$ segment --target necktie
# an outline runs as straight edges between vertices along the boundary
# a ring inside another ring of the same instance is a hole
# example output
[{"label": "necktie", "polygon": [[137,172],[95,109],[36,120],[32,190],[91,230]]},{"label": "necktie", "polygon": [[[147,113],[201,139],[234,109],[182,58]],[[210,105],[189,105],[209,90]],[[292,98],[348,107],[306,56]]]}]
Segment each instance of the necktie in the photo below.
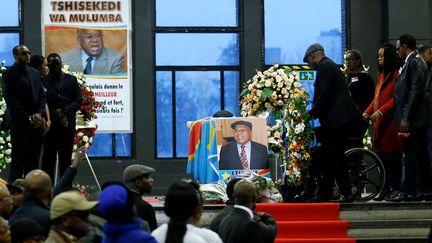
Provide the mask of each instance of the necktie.
[{"label": "necktie", "polygon": [[240,161],[243,167],[243,169],[248,169],[249,167],[248,163],[247,158],[245,147],[245,145],[241,145],[241,152]]},{"label": "necktie", "polygon": [[85,68],[83,72],[85,74],[91,74],[92,72],[92,65],[91,63],[93,59],[93,57],[88,57],[86,61],[87,63]]}]

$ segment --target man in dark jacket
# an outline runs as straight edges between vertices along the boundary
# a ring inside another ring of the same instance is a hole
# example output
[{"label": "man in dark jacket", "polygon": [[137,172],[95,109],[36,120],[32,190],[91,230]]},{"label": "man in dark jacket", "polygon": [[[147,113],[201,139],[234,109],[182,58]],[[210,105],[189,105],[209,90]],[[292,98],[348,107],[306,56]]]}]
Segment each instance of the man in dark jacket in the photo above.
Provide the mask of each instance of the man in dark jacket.
[{"label": "man in dark jacket", "polygon": [[24,200],[21,206],[11,215],[10,220],[9,219],[11,225],[17,220],[23,218],[30,218],[34,220],[40,224],[45,231],[45,236],[47,236],[50,228],[51,223],[49,207],[52,195],[52,185],[51,180],[48,174],[43,171],[39,170],[33,170],[26,175],[25,180],[24,189],[25,191],[24,196]]},{"label": "man in dark jacket", "polygon": [[55,165],[58,152],[59,170],[59,178],[63,175],[67,168],[70,164],[73,146],[76,120],[76,111],[81,107],[82,96],[80,87],[75,77],[71,75],[63,73],[61,69],[62,62],[60,57],[57,53],[52,53],[47,58],[48,64],[50,71],[49,75],[44,78],[43,82],[47,90],[46,96],[52,122],[50,129],[46,135],[45,144],[45,149],[42,164],[42,169],[48,173],[51,178],[55,178]]},{"label": "man in dark jacket", "polygon": [[8,181],[14,181],[19,178],[23,178],[23,176],[32,170],[38,168],[39,159],[42,143],[42,132],[40,128],[43,122],[42,115],[45,110],[45,91],[41,81],[41,77],[39,71],[29,66],[30,60],[30,51],[25,45],[18,45],[13,48],[13,53],[16,63],[3,73],[3,93],[7,105],[6,124],[11,130],[12,154],[12,161]]},{"label": "man in dark jacket", "polygon": [[137,215],[147,222],[151,231],[157,228],[157,224],[154,207],[149,203],[143,200],[142,195],[146,193],[151,193],[153,185],[153,177],[150,175],[156,171],[153,168],[146,166],[138,164],[128,166],[123,173],[123,180],[125,184],[129,189],[133,198],[134,203],[137,213]]},{"label": "man in dark jacket", "polygon": [[335,178],[341,194],[340,202],[349,202],[353,201],[353,196],[351,190],[351,186],[348,169],[344,154],[348,133],[353,126],[361,122],[361,113],[355,105],[346,86],[344,76],[342,72],[334,62],[325,56],[324,49],[320,44],[313,44],[306,50],[303,61],[308,63],[312,68],[317,70],[315,83],[314,84],[315,88],[313,100],[313,107],[309,113],[312,118],[318,118],[321,125],[320,130],[320,137],[323,174],[318,201],[326,201],[330,199],[333,193],[334,180]]},{"label": "man in dark jacket", "polygon": [[426,122],[430,115],[428,112],[427,102],[424,102],[427,74],[427,66],[423,59],[416,50],[416,39],[412,36],[407,34],[401,36],[396,43],[397,52],[399,56],[404,62],[399,72],[400,74],[394,88],[394,105],[395,109],[394,114],[395,121],[401,135],[405,137],[404,159],[403,163],[405,167],[404,179],[402,186],[401,193],[394,198],[389,201],[413,201],[422,200],[423,194],[428,194],[432,192],[431,183],[431,167],[427,152],[427,145]]},{"label": "man in dark jacket", "polygon": [[274,242],[277,231],[277,225],[271,215],[261,213],[259,221],[255,219],[252,211],[255,207],[256,195],[256,188],[253,183],[245,180],[237,182],[234,188],[234,207],[231,213],[228,214],[221,222],[219,226],[218,233],[223,242],[228,243],[240,243],[259,242],[261,243]]}]

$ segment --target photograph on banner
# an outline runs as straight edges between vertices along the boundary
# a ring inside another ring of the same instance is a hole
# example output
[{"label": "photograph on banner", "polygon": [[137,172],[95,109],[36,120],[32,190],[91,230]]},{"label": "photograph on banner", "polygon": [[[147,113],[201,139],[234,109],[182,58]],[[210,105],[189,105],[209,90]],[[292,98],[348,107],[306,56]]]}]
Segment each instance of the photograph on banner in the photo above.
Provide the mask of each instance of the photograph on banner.
[{"label": "photograph on banner", "polygon": [[98,132],[108,132],[112,133],[129,132],[133,131],[131,114],[132,106],[131,37],[130,0],[110,1],[97,0],[86,2],[70,2],[46,0],[42,0],[43,55],[47,56],[51,53],[57,53],[61,56],[63,64],[68,65],[69,71],[85,74],[87,85],[95,93],[95,99],[103,105],[97,111],[97,117]]},{"label": "photograph on banner", "polygon": [[250,169],[256,173],[266,177],[270,177],[268,152],[267,143],[267,128],[265,119],[257,118],[230,118],[226,119],[216,119],[216,136],[218,148],[219,174],[221,179],[226,180],[230,178],[240,176],[246,169]]}]

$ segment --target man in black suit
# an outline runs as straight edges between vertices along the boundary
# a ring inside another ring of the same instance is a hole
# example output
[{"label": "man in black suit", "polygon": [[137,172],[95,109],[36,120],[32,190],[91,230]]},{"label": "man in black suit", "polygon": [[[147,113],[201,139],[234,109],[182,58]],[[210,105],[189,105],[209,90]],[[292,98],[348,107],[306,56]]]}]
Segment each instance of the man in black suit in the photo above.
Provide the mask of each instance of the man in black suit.
[{"label": "man in black suit", "polygon": [[50,70],[49,75],[43,78],[43,82],[47,90],[47,101],[50,112],[51,121],[52,121],[50,129],[46,135],[45,146],[45,150],[43,156],[42,169],[49,174],[51,178],[55,178],[55,166],[57,154],[59,163],[59,178],[63,175],[67,168],[70,164],[73,147],[76,119],[76,111],[81,107],[82,96],[80,87],[75,76],[66,74],[61,71],[62,61],[58,54],[52,53],[47,57],[48,65]]},{"label": "man in black suit", "polygon": [[334,179],[336,179],[341,195],[340,202],[349,202],[353,201],[353,196],[351,190],[351,185],[347,165],[344,154],[347,137],[351,127],[356,123],[361,123],[361,113],[355,105],[347,89],[343,73],[335,63],[325,56],[324,49],[320,44],[313,44],[306,50],[303,61],[308,63],[312,68],[317,70],[315,83],[314,84],[315,88],[313,100],[313,107],[309,113],[311,117],[319,119],[321,125],[320,129],[321,155],[322,180],[320,184],[319,201],[326,201],[330,199],[333,193]]},{"label": "man in black suit", "polygon": [[155,171],[153,168],[146,166],[138,164],[134,164],[128,166],[123,172],[123,180],[124,184],[128,187],[130,191],[134,201],[134,205],[138,216],[140,217],[148,223],[150,231],[152,231],[156,229],[158,225],[156,219],[155,210],[151,204],[143,200],[142,196],[146,193],[151,193],[152,191],[154,181],[152,175]]},{"label": "man in black suit", "polygon": [[234,207],[232,210],[221,222],[218,229],[218,233],[223,242],[228,243],[240,243],[259,242],[261,243],[274,242],[277,231],[277,225],[272,216],[268,214],[258,213],[259,217],[254,217],[253,209],[255,208],[256,194],[256,188],[253,183],[245,180],[243,180],[236,183],[234,187]]},{"label": "man in black suit", "polygon": [[230,170],[253,169],[260,169],[269,168],[268,153],[266,146],[255,142],[251,141],[252,133],[252,123],[245,121],[237,121],[231,124],[234,134],[235,142],[230,143],[225,145],[221,147],[219,163],[219,170]]},{"label": "man in black suit", "polygon": [[15,63],[3,73],[3,93],[7,105],[6,122],[6,127],[11,129],[12,159],[9,175],[9,181],[14,181],[19,178],[23,178],[25,174],[38,167],[39,159],[42,143],[42,131],[40,127],[43,121],[42,114],[45,110],[45,91],[41,81],[41,77],[39,71],[29,66],[30,60],[30,51],[25,45],[18,45],[13,48],[13,54],[15,59]]},{"label": "man in black suit", "polygon": [[427,144],[426,121],[431,116],[428,112],[427,102],[424,102],[427,74],[427,66],[420,54],[416,50],[416,41],[413,36],[406,34],[398,38],[396,46],[399,57],[404,61],[402,66],[399,71],[399,76],[394,88],[394,116],[396,124],[401,134],[407,137],[404,144],[404,159],[403,163],[405,167],[401,193],[394,198],[385,199],[391,201],[415,201],[423,199],[421,194],[428,194],[432,193],[431,182],[431,167],[427,152]]}]

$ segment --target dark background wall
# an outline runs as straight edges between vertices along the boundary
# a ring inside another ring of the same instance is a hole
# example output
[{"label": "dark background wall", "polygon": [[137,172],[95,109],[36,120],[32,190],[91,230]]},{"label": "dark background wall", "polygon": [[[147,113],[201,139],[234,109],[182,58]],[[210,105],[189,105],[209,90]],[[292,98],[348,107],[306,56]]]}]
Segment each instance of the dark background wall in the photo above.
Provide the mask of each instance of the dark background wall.
[{"label": "dark background wall", "polygon": [[[156,159],[155,112],[154,44],[153,26],[154,16],[154,0],[133,0],[132,19],[133,29],[132,33],[133,67],[134,123],[134,158],[121,160],[116,159],[92,160],[91,162],[101,183],[112,180],[121,180],[121,172],[128,165],[132,163],[142,163],[154,167],[157,171],[154,176],[155,180],[155,189],[153,194],[162,195],[169,184],[183,177],[187,177],[185,160]],[[401,35],[405,33],[413,34],[420,42],[430,44],[432,21],[431,15],[432,7],[432,0],[346,0],[349,7],[347,24],[348,41],[347,46],[351,49],[358,49],[363,53],[365,65],[370,66],[370,73],[374,78],[377,70],[376,52],[380,44],[388,41],[392,43]],[[241,54],[241,66],[243,79],[251,76],[257,69],[262,68],[263,58],[263,37],[262,4],[261,0],[239,0],[239,5],[244,6],[240,20],[242,43],[244,50]],[[23,6],[24,42],[34,53],[42,53],[41,32],[41,1],[29,0],[24,0]],[[86,162],[84,160],[76,181],[85,185],[95,185],[93,178]]]}]

